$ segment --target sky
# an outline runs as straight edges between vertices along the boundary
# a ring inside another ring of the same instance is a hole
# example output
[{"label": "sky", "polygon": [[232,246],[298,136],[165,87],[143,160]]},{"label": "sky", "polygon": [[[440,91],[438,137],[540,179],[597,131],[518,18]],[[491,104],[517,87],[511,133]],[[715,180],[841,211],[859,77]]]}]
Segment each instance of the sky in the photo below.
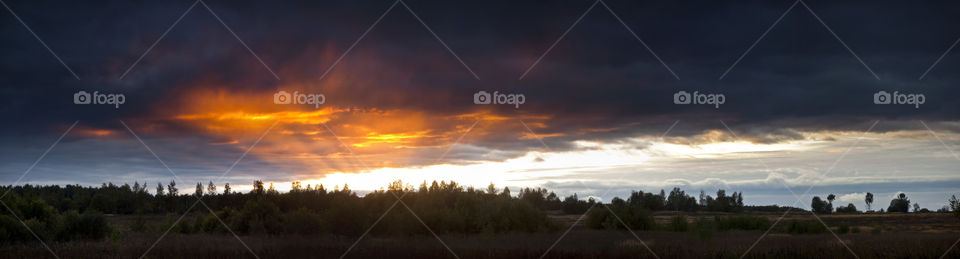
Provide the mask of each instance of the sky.
[{"label": "sky", "polygon": [[[291,181],[349,187],[363,194],[398,179],[416,186],[423,181],[450,180],[474,186],[544,187],[563,195],[608,199],[627,196],[631,190],[655,191],[679,187],[689,192],[742,191],[748,204],[809,207],[810,197],[837,194],[839,204],[853,203],[862,210],[865,192],[877,194],[876,210],[901,191],[924,208],[939,209],[951,194],[960,194],[956,149],[960,140],[960,102],[956,102],[960,54],[953,50],[960,36],[960,3],[939,0],[917,4],[900,1],[564,1],[549,3],[530,1],[293,1],[281,3],[254,1],[100,1],[93,3],[10,0],[0,12],[0,168],[0,184],[37,184],[166,183],[173,180],[188,187],[197,182],[229,183],[241,192],[258,178],[287,190]],[[84,93],[94,101],[85,105]]]}]

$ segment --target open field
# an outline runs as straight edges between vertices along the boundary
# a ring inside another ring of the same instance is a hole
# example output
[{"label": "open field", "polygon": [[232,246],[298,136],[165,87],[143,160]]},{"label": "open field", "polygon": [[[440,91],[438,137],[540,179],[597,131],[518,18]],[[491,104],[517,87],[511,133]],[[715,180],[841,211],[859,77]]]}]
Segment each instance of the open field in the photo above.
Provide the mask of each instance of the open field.
[{"label": "open field", "polygon": [[[861,229],[858,233],[837,234],[847,246],[841,245],[831,233],[811,234],[788,234],[777,231],[783,223],[792,220],[817,220],[807,212],[797,212],[789,215],[748,253],[745,258],[854,258],[851,251],[861,258],[939,258],[960,236],[960,222],[948,214],[874,214],[822,215],[823,221],[834,229],[842,222]],[[740,258],[763,233],[763,231],[731,231],[717,232],[707,239],[689,232],[652,231],[636,231],[637,235],[661,258]],[[542,233],[519,233],[464,235],[440,235],[441,239],[459,258],[539,258],[565,232],[564,227],[561,231]],[[653,258],[652,254],[628,231],[597,230],[576,226],[547,254],[547,258]],[[160,236],[159,223],[165,217],[157,216],[147,218],[152,225],[149,231],[141,233],[126,232],[123,228],[133,221],[131,216],[109,216],[111,223],[125,233],[98,242],[82,241],[51,243],[51,248],[62,258],[135,258],[141,256]],[[327,235],[304,236],[300,235],[248,235],[240,237],[259,258],[339,258],[358,238]],[[183,234],[171,233],[156,245],[146,257],[151,258],[175,258],[192,257],[219,258],[253,258],[253,254],[232,236],[227,234]],[[433,236],[368,236],[347,254],[347,258],[453,258],[452,254]],[[0,247],[0,258],[44,258],[52,256],[42,245],[34,243]],[[552,220],[563,223],[575,222],[578,215],[552,216]],[[659,223],[669,221],[671,213],[662,212],[654,216]],[[960,250],[954,249],[943,258],[960,258]],[[780,214],[762,214],[774,221]],[[706,217],[713,215],[692,215]]]}]

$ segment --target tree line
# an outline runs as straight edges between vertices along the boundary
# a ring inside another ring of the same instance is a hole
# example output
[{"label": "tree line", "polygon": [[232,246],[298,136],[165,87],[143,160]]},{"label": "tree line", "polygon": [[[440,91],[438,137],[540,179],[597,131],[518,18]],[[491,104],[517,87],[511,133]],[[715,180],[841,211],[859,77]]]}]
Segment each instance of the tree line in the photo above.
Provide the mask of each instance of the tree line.
[{"label": "tree line", "polygon": [[[819,214],[842,213],[861,213],[852,202],[847,205],[834,208],[833,202],[837,196],[833,194],[828,194],[825,200],[818,196],[814,196],[811,201],[811,207],[812,211]],[[895,212],[906,213],[911,211],[915,213],[926,213],[931,212],[928,208],[923,208],[917,203],[912,203],[905,193],[898,193],[895,197],[891,199],[889,205],[886,209],[882,208],[875,212],[881,213],[887,212],[891,213]],[[948,204],[940,208],[935,212],[954,212],[960,218],[960,212],[958,209],[960,203],[957,199],[955,194],[948,200]],[[874,212],[871,208],[874,202],[874,194],[867,192],[864,197],[864,202],[867,209],[865,212]]]},{"label": "tree line", "polygon": [[[103,213],[137,215],[129,230],[163,232],[169,229],[178,233],[226,233],[231,230],[241,234],[312,234],[325,233],[349,236],[356,236],[368,231],[373,235],[448,233],[464,233],[535,232],[556,230],[558,226],[547,218],[547,210],[567,214],[587,214],[587,225],[596,228],[622,228],[624,222],[629,228],[648,229],[653,226],[651,212],[665,210],[683,212],[722,212],[729,213],[785,211],[798,208],[776,206],[745,206],[743,193],[719,190],[711,196],[701,190],[697,197],[675,187],[668,193],[663,190],[656,192],[632,191],[626,199],[615,197],[608,203],[574,194],[561,198],[555,193],[543,188],[521,188],[515,195],[508,187],[498,188],[492,184],[482,189],[445,181],[422,182],[416,187],[398,180],[381,189],[362,196],[358,195],[345,184],[328,190],[323,184],[314,185],[292,182],[290,192],[281,193],[272,185],[256,180],[250,192],[235,192],[229,184],[220,185],[196,183],[193,194],[182,194],[175,181],[156,185],[153,193],[148,192],[148,184],[120,185],[105,183],[98,187],[74,185],[28,185],[0,187],[0,193],[9,193],[1,199],[11,210],[0,211],[0,240],[17,241],[32,241],[34,236],[21,225],[26,224],[45,240],[95,239],[118,233],[109,225]],[[817,213],[832,213],[835,195],[830,194],[825,201],[815,196],[810,207]],[[763,223],[751,218],[732,217],[719,222],[720,226],[757,226]],[[886,212],[906,212],[911,203],[904,193],[892,200]],[[144,215],[167,215],[160,227],[145,223]],[[857,212],[856,207],[851,204],[835,208],[838,213]],[[947,210],[957,213],[960,203],[954,195]],[[868,207],[873,203],[873,194],[868,193],[865,199]],[[192,216],[180,218],[191,208]],[[914,211],[923,212],[914,202]],[[215,212],[211,215],[204,206]],[[597,209],[602,205],[609,209]],[[202,200],[203,206],[196,206]]]}]

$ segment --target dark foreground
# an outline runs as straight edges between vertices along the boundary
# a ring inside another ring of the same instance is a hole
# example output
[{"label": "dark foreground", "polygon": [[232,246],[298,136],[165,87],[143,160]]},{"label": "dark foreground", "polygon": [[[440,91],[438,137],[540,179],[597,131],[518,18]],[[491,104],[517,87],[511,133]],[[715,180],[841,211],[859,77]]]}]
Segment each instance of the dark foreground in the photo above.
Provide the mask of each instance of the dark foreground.
[{"label": "dark foreground", "polygon": [[[769,233],[744,258],[854,258],[854,254],[860,258],[940,258],[960,237],[953,224],[937,224],[941,219],[893,217],[889,221],[902,223],[899,228],[888,228],[883,232],[864,230],[858,233],[837,234],[847,246],[843,246],[831,233],[795,235],[780,233]],[[734,231],[718,232],[707,238],[686,232],[654,231],[641,231],[636,233],[652,249],[652,254],[629,231],[595,230],[575,226],[544,258],[654,258],[653,252],[660,258],[739,258],[763,235],[763,231]],[[544,233],[519,233],[480,235],[441,235],[444,245],[432,236],[398,237],[366,237],[349,252],[345,258],[454,258],[454,252],[458,258],[540,258],[563,233],[565,229],[556,232]],[[145,258],[340,258],[357,239],[353,237],[284,235],[274,236],[241,235],[249,250],[231,235],[207,234],[181,234],[171,233],[165,237],[147,254]],[[77,241],[48,244],[59,258],[139,258],[159,237],[161,233],[133,233],[96,242]],[[0,258],[49,258],[54,257],[40,243],[5,246],[0,249]],[[960,250],[954,248],[945,258],[960,258]],[[825,216],[827,224],[850,218]]]}]

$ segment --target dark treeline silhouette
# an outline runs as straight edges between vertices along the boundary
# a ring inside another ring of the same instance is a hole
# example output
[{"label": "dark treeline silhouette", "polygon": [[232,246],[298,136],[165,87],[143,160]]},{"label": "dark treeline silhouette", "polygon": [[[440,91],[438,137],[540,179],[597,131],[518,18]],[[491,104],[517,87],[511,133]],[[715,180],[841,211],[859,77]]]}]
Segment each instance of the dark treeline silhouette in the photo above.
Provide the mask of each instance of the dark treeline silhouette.
[{"label": "dark treeline silhouette", "polygon": [[[606,204],[592,198],[584,199],[575,194],[562,198],[544,188],[522,188],[514,196],[508,188],[499,189],[492,184],[483,189],[460,185],[454,181],[423,182],[417,187],[396,180],[380,190],[359,196],[346,185],[329,190],[324,186],[292,182],[290,192],[282,193],[258,180],[254,181],[252,190],[246,193],[236,192],[227,183],[221,187],[211,183],[194,185],[194,194],[182,194],[176,182],[158,183],[151,194],[146,183],[116,185],[108,182],[96,188],[77,185],[49,186],[28,185],[0,187],[0,193],[9,193],[1,199],[11,210],[0,211],[0,240],[17,241],[30,241],[35,239],[23,223],[45,240],[97,239],[116,234],[103,214],[137,215],[128,230],[141,232],[209,233],[268,234],[327,234],[355,236],[368,232],[374,235],[413,235],[435,233],[483,233],[552,231],[559,227],[547,218],[547,211],[566,214],[587,214],[586,225],[593,228],[620,229],[626,228],[647,230],[655,227],[652,215],[654,211],[676,211],[680,213],[710,212],[730,214],[749,212],[778,212],[801,209],[774,205],[766,206],[744,206],[742,193],[719,190],[713,196],[701,191],[698,197],[691,196],[679,188],[674,188],[667,194],[663,189],[657,193],[634,190],[626,200],[616,197]],[[699,228],[713,223],[715,229],[759,229],[770,224],[762,217],[729,216],[693,224]],[[835,196],[830,194],[825,201],[818,197],[813,198],[812,209],[818,213],[832,213]],[[891,201],[888,212],[907,212],[911,204],[904,193]],[[167,215],[159,226],[145,222],[150,215]],[[853,204],[836,208],[839,213],[858,213]],[[953,198],[949,207],[940,210],[956,212],[960,202]],[[678,217],[671,228],[686,229],[687,225]],[[812,228],[791,223],[799,233],[810,232]],[[873,197],[868,193],[865,200],[869,206]],[[914,211],[927,211],[914,204]],[[193,213],[183,218],[188,209]]]}]

